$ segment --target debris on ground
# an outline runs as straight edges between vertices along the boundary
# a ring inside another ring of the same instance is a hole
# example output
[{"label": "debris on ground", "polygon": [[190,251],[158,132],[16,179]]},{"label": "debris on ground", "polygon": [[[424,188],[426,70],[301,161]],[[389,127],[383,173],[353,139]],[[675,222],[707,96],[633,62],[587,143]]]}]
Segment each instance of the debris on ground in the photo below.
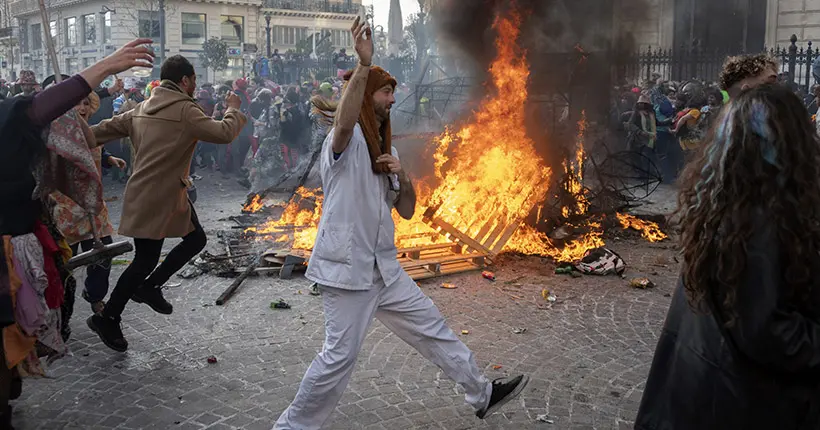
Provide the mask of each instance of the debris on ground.
[{"label": "debris on ground", "polygon": [[103,200],[108,203],[109,202],[113,202],[119,200],[119,197],[117,196],[112,196],[107,198]]},{"label": "debris on ground", "polygon": [[176,288],[181,286],[182,284],[178,282],[169,282],[171,283],[167,283],[162,287],[169,288]]},{"label": "debris on ground", "polygon": [[310,295],[315,296],[320,296],[321,294],[318,287],[318,283],[313,283],[310,288]]},{"label": "debris on ground", "polygon": [[291,309],[291,306],[282,299],[281,299],[277,302],[271,302],[270,307],[272,309]]},{"label": "debris on ground", "polygon": [[625,271],[626,265],[623,259],[615,252],[607,248],[600,247],[594,249],[588,250],[582,260],[576,265],[576,269],[582,273],[586,274],[603,275],[615,274],[620,275]]},{"label": "debris on ground", "polygon": [[556,302],[557,298],[553,293],[546,289],[542,289],[542,296],[544,300],[551,302]]},{"label": "debris on ground", "polygon": [[463,335],[469,335],[469,331],[467,330],[462,330],[461,333]]},{"label": "debris on ground", "polygon": [[656,285],[652,281],[645,277],[641,277],[637,278],[633,278],[630,282],[630,286],[633,288],[643,289],[654,288]]},{"label": "debris on ground", "polygon": [[483,271],[482,273],[482,277],[490,281],[494,281],[496,280],[496,276],[493,272],[487,271]]},{"label": "debris on ground", "polygon": [[177,276],[184,279],[190,279],[195,278],[203,274],[203,271],[199,268],[195,266],[188,266],[181,271]]},{"label": "debris on ground", "polygon": [[114,265],[128,265],[132,262],[130,260],[120,259],[113,259],[111,264]]},{"label": "debris on ground", "polygon": [[574,269],[572,266],[565,266],[561,267],[557,267],[554,272],[556,274],[569,274],[573,273]]},{"label": "debris on ground", "polygon": [[498,370],[502,368],[504,366],[498,365],[494,365],[493,368],[493,370]]},{"label": "debris on ground", "polygon": [[539,415],[536,417],[536,421],[550,424],[554,424],[554,420],[550,419],[549,415],[545,414],[541,415]]},{"label": "debris on ground", "polygon": [[455,284],[451,283],[442,283],[441,286],[441,288],[446,289],[457,289],[457,287]]},{"label": "debris on ground", "polygon": [[527,330],[527,328],[520,328],[514,327],[511,331],[515,334],[522,334],[526,332]]},{"label": "debris on ground", "polygon": [[207,362],[210,364],[216,364],[218,360],[217,359],[215,356],[212,355],[207,358]]}]

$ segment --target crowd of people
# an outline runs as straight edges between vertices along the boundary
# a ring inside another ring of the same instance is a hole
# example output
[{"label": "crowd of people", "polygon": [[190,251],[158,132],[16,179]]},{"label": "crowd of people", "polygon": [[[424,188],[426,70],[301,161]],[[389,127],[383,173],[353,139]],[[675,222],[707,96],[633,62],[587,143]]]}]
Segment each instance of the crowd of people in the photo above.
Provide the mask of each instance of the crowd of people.
[{"label": "crowd of people", "polygon": [[674,183],[685,165],[697,152],[722,108],[730,99],[730,93],[725,89],[731,87],[731,78],[749,68],[756,70],[766,69],[769,73],[766,79],[780,84],[794,92],[804,103],[814,124],[820,98],[820,85],[814,85],[808,94],[788,78],[788,73],[778,73],[778,65],[774,59],[764,54],[750,56],[732,57],[725,65],[723,74],[718,82],[709,83],[697,80],[682,82],[665,80],[658,74],[653,74],[651,78],[638,85],[625,84],[615,88],[612,110],[613,124],[625,131],[624,149],[642,153],[656,164],[665,183]]}]

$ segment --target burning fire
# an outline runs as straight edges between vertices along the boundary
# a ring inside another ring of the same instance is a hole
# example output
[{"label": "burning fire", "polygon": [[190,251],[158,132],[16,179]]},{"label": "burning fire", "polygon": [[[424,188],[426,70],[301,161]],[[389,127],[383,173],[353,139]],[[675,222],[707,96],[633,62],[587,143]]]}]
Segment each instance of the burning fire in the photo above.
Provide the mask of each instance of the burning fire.
[{"label": "burning fire", "polygon": [[300,186],[278,220],[271,220],[259,227],[247,228],[246,233],[254,233],[258,236],[270,236],[277,242],[288,242],[293,241],[293,249],[312,249],[318,230],[318,220],[320,219],[323,196],[320,189],[307,189]]},{"label": "burning fire", "polygon": [[430,197],[428,207],[436,208],[435,217],[446,222],[472,238],[501,228],[518,225],[534,206],[543,199],[549,186],[551,173],[535,150],[535,144],[526,133],[525,120],[525,107],[528,95],[527,83],[529,75],[529,68],[524,55],[516,45],[519,32],[517,15],[508,18],[500,17],[496,19],[494,26],[498,34],[496,44],[498,56],[489,69],[494,92],[484,100],[474,114],[473,120],[456,132],[448,130],[434,141],[438,148],[434,156],[437,177],[439,184]]},{"label": "burning fire", "polygon": [[617,217],[623,228],[626,229],[631,228],[641,232],[642,237],[651,242],[657,242],[666,239],[668,236],[661,231],[660,227],[656,223],[639,219],[639,218],[626,214],[616,213]]},{"label": "burning fire", "polygon": [[261,211],[265,206],[262,196],[258,195],[255,195],[250,203],[243,207],[242,211],[248,213],[255,213]]}]

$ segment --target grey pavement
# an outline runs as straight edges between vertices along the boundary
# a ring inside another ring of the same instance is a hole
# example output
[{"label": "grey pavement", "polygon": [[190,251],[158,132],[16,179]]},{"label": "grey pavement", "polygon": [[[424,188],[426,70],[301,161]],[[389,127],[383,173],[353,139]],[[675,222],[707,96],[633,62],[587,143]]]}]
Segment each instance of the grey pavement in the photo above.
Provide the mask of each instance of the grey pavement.
[{"label": "grey pavement", "polygon": [[[434,300],[457,333],[475,353],[477,362],[490,378],[526,373],[533,379],[521,397],[484,421],[475,418],[458,388],[437,368],[375,321],[360,354],[355,374],[327,429],[631,429],[657,338],[673,289],[677,267],[673,243],[648,244],[631,233],[619,233],[608,242],[630,265],[625,278],[553,275],[553,265],[539,258],[505,256],[494,269],[498,279],[494,284],[473,273],[421,282],[420,287]],[[19,429],[269,429],[295,394],[302,375],[322,344],[324,332],[321,298],[308,295],[309,282],[300,277],[286,281],[275,278],[250,278],[226,307],[214,307],[214,301],[232,280],[204,276],[190,280],[171,278],[182,285],[165,291],[175,308],[173,316],[157,315],[146,306],[130,303],[124,314],[124,332],[130,344],[128,353],[116,353],[106,348],[84,323],[91,310],[79,296],[72,325],[71,356],[58,361],[50,368],[51,378],[25,381],[23,397],[15,403],[14,422]],[[196,204],[202,223],[215,243],[214,232],[230,225],[218,219],[237,213],[245,193],[232,181],[206,171],[203,175],[217,178],[198,182],[200,201]],[[630,276],[649,276],[659,287],[640,291],[629,287]],[[281,298],[293,305],[291,310],[271,310],[268,304]],[[543,288],[558,296],[555,304],[544,306]],[[114,221],[119,219],[120,201],[108,203]],[[107,186],[107,196],[121,195],[121,184]],[[442,281],[457,284],[456,290],[439,288]],[[111,288],[124,266],[115,266]],[[539,415],[547,415],[552,424],[536,421]],[[210,365],[206,359],[213,354],[219,361]],[[515,328],[527,328],[523,334],[514,334]]]}]

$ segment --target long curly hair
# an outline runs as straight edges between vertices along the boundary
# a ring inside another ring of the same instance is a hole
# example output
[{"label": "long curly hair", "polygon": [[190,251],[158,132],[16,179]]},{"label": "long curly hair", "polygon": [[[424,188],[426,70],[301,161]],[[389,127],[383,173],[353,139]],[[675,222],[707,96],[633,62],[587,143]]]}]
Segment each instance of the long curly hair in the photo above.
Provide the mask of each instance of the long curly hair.
[{"label": "long curly hair", "polygon": [[688,165],[682,176],[678,214],[680,222],[683,262],[682,275],[689,304],[695,310],[710,313],[705,298],[719,291],[723,307],[731,325],[736,318],[735,305],[739,287],[746,268],[746,246],[755,230],[764,222],[773,228],[781,245],[778,251],[785,264],[783,276],[786,297],[795,300],[806,297],[811,289],[812,275],[809,267],[820,251],[820,142],[811,124],[807,110],[797,96],[781,85],[764,85],[745,92],[725,106],[707,136],[699,156]]}]

